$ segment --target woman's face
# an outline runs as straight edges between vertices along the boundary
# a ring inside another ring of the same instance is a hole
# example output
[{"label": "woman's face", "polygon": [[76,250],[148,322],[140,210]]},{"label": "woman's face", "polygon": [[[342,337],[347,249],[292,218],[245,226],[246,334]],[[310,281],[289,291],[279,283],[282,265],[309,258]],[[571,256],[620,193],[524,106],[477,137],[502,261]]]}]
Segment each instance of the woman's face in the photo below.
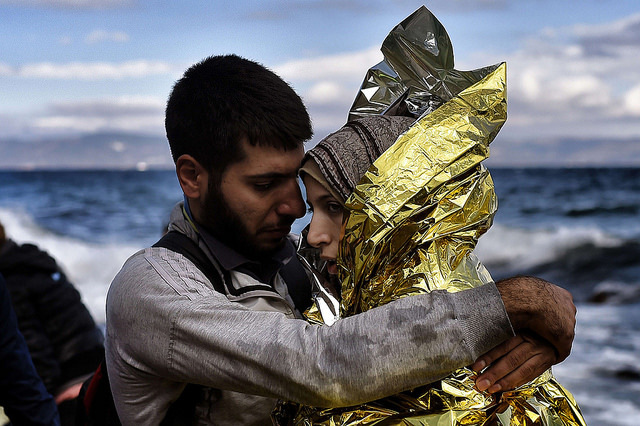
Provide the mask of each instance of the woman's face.
[{"label": "woman's face", "polygon": [[337,274],[336,261],[343,216],[343,207],[323,186],[310,176],[304,174],[303,181],[306,188],[307,200],[312,216],[307,237],[309,244],[321,250],[320,258],[327,261],[327,271],[331,274]]}]

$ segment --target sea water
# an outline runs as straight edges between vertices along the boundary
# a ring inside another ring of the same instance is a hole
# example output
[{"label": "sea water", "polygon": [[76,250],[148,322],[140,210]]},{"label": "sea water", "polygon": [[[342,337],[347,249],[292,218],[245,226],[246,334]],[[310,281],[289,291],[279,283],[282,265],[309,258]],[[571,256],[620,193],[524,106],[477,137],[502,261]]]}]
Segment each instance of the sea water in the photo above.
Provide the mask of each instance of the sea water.
[{"label": "sea water", "polygon": [[[491,169],[499,199],[499,209],[492,227],[480,240],[476,252],[496,279],[521,274],[534,274],[571,290],[578,308],[576,335],[571,357],[554,367],[555,376],[574,394],[590,425],[637,425],[640,413],[640,169],[496,169]],[[160,237],[173,205],[183,198],[173,171],[42,171],[20,172],[0,172],[0,220],[10,237],[20,243],[35,243],[57,259],[79,290],[96,321],[103,325],[105,296],[110,282],[126,259],[134,252],[152,244]],[[299,231],[309,220],[308,216],[294,223],[294,231]]]}]

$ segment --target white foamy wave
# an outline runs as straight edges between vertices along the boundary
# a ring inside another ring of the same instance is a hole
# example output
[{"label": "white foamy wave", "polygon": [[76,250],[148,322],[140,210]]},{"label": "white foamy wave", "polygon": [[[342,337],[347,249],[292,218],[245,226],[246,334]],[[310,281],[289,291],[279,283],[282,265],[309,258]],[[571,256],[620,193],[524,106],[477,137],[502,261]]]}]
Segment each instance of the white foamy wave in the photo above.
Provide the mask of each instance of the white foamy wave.
[{"label": "white foamy wave", "polygon": [[514,270],[522,270],[551,261],[572,248],[589,243],[599,247],[614,247],[622,244],[622,240],[607,234],[599,228],[577,228],[559,227],[555,229],[541,229],[529,230],[498,225],[494,225],[478,242],[475,252],[480,259],[487,265],[507,266]]},{"label": "white foamy wave", "polygon": [[553,367],[554,374],[562,385],[572,392],[582,410],[588,424],[607,425],[636,425],[640,414],[640,382],[634,377],[638,374],[637,355],[640,350],[640,338],[635,334],[620,326],[625,323],[630,330],[637,329],[640,322],[636,314],[639,305],[629,305],[621,306],[582,304],[578,307],[576,334],[571,354],[564,362]]},{"label": "white foamy wave", "polygon": [[[595,395],[582,392],[575,392],[573,395],[581,406],[587,424],[599,425],[632,426],[637,426],[640,418],[640,407],[630,401],[620,400],[612,400],[609,398],[603,398],[602,395]],[[584,406],[590,406],[588,415],[584,413]]]},{"label": "white foamy wave", "polygon": [[112,244],[92,244],[53,233],[37,225],[30,216],[23,211],[0,208],[0,221],[3,225],[8,237],[20,244],[29,243],[34,244],[54,257],[81,294],[84,302],[96,321],[101,324],[105,322],[105,306],[106,294],[111,281],[127,258],[142,247],[137,247],[133,245]]}]

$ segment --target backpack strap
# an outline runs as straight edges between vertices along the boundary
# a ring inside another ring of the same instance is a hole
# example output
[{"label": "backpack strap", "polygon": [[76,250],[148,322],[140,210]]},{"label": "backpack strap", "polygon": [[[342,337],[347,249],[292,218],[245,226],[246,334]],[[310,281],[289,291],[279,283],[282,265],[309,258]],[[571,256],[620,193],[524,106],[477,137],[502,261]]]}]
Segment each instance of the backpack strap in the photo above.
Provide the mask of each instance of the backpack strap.
[{"label": "backpack strap", "polygon": [[[198,245],[198,244],[186,235],[176,231],[170,231],[163,236],[153,247],[163,247],[167,249],[183,255],[193,263],[209,280],[217,292],[225,294],[225,287],[222,275]],[[161,423],[161,426],[167,426],[186,425],[191,424],[195,413],[195,407],[194,403],[202,391],[203,387],[195,384],[187,384],[180,396],[170,407],[164,419]]]},{"label": "backpack strap", "polygon": [[183,255],[193,263],[209,280],[212,284],[215,290],[222,294],[226,294],[224,283],[220,272],[202,250],[197,243],[187,236],[177,231],[170,231],[163,236],[160,240],[153,245],[153,247],[163,247],[175,252]]},{"label": "backpack strap", "polygon": [[282,278],[287,286],[289,294],[291,297],[297,310],[302,314],[311,305],[312,301],[311,283],[304,267],[295,255],[288,263],[283,266],[279,272]]},{"label": "backpack strap", "polygon": [[[84,382],[80,391],[76,408],[75,425],[80,426],[122,426],[117,414],[111,391],[106,361],[103,359],[92,376]],[[194,384],[187,384],[180,396],[170,406],[160,426],[187,426],[193,424],[195,417],[195,402],[200,396],[204,387]]]},{"label": "backpack strap", "polygon": [[121,426],[115,407],[111,391],[105,360],[103,358],[92,376],[86,379],[82,386],[77,399],[75,424],[79,426]]},{"label": "backpack strap", "polygon": [[[196,242],[187,236],[177,231],[170,231],[163,236],[153,247],[163,247],[175,252],[182,254],[190,260],[211,282],[215,290],[223,294],[227,293],[221,273],[212,263]],[[280,270],[280,274],[288,288],[289,294],[294,302],[296,308],[302,313],[310,306],[312,298],[310,281],[305,269],[295,256]]]}]

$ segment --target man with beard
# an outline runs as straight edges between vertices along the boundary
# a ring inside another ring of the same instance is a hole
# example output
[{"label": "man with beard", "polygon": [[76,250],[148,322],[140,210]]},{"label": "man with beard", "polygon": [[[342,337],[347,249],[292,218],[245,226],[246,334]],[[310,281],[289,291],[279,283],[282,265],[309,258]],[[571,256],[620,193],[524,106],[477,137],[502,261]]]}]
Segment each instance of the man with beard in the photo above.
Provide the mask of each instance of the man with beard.
[{"label": "man with beard", "polygon": [[[191,67],[174,86],[166,108],[166,132],[185,200],[172,211],[168,232],[184,236],[202,252],[217,274],[213,278],[180,253],[158,245],[133,254],[115,278],[107,296],[106,359],[116,408],[123,425],[160,425],[181,401],[187,400],[190,418],[182,411],[178,416],[183,423],[230,425],[266,425],[278,398],[316,406],[336,407],[357,404],[434,381],[461,366],[467,365],[495,347],[481,362],[490,363],[504,353],[508,354],[481,376],[505,389],[525,382],[568,355],[573,337],[576,310],[567,291],[533,278],[511,279],[499,288],[492,284],[457,293],[436,292],[402,299],[326,326],[312,326],[301,319],[301,313],[310,303],[310,285],[306,277],[291,279],[285,277],[299,268],[290,231],[292,222],[306,213],[296,175],[303,156],[303,142],[312,136],[310,119],[299,96],[273,72],[254,62],[233,55],[210,57]],[[530,328],[554,344],[557,354],[552,347],[514,341],[512,329]]]}]

